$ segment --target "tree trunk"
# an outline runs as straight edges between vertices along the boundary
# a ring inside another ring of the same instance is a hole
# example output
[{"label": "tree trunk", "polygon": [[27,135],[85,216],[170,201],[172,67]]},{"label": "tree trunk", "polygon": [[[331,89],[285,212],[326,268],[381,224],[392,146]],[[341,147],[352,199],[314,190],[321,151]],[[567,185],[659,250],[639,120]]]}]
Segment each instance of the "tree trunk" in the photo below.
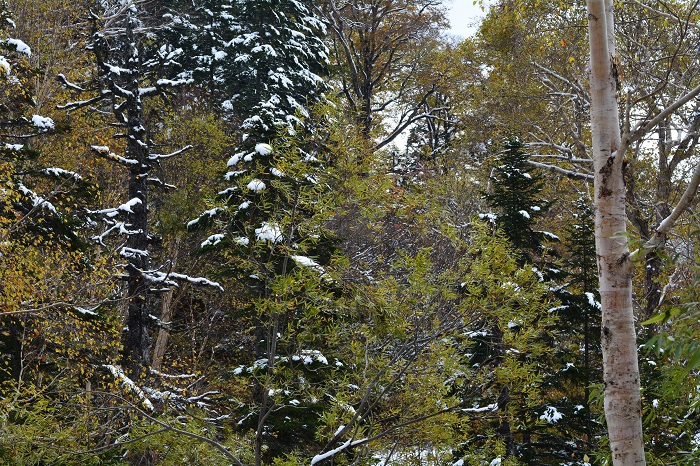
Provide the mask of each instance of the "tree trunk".
[{"label": "tree trunk", "polygon": [[[162,326],[159,330],[155,346],[153,351],[152,364],[152,368],[158,371],[161,371],[163,358],[166,352],[169,338],[169,329]],[[172,319],[173,313],[173,301],[174,289],[170,288],[163,296],[161,306],[161,313],[160,320],[167,325]],[[179,256],[181,241],[181,236],[177,236],[174,240],[170,248],[172,251],[170,268],[175,269]]]},{"label": "tree trunk", "polygon": [[[161,371],[162,367],[162,362],[167,348],[169,337],[169,329],[161,327],[159,330],[157,340],[154,348],[151,367],[157,371]],[[174,291],[171,287],[163,296],[161,306],[161,322],[166,323],[171,321],[173,313],[173,309],[172,304]]]},{"label": "tree trunk", "polygon": [[594,159],[596,220],[595,233],[602,312],[602,339],[604,382],[604,407],[614,466],[645,465],[642,427],[640,386],[632,296],[632,267],[626,234],[626,196],[622,169],[624,154],[621,142],[617,95],[617,71],[612,0],[587,0],[589,25],[592,153]]}]

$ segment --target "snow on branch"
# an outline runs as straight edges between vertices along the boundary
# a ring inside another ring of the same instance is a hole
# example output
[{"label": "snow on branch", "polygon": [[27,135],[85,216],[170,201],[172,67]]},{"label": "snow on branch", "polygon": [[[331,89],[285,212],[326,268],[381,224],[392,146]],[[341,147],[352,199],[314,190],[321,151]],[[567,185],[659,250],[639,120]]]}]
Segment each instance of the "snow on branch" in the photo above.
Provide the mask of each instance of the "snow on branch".
[{"label": "snow on branch", "polygon": [[112,218],[122,213],[133,213],[132,208],[137,205],[142,204],[142,200],[138,198],[134,198],[115,208],[109,208],[96,211],[89,211],[90,214],[96,214],[103,215],[107,217]]},{"label": "snow on branch", "polygon": [[47,168],[42,170],[42,172],[48,175],[53,176],[57,178],[63,178],[79,180],[83,179],[81,175],[75,172],[59,168],[53,167],[51,168]]},{"label": "snow on branch", "polygon": [[171,157],[176,156],[184,152],[193,148],[193,146],[192,145],[188,145],[176,151],[169,154],[152,154],[148,156],[148,159],[153,161],[162,159],[166,159]]},{"label": "snow on branch", "polygon": [[145,279],[152,282],[164,284],[170,286],[179,286],[179,282],[186,282],[201,286],[209,286],[214,287],[222,291],[224,291],[223,287],[217,282],[212,281],[203,277],[192,277],[187,275],[171,272],[167,273],[157,270],[141,271],[140,272]]},{"label": "snow on branch", "polygon": [[344,450],[358,444],[364,443],[368,440],[365,437],[364,439],[356,440],[354,441],[350,439],[338,447],[325,453],[320,454],[313,457],[309,466],[313,466],[318,463],[324,460],[334,456]]},{"label": "snow on branch", "polygon": [[83,92],[85,91],[85,89],[75,84],[70,82],[65,76],[63,73],[57,75],[57,79],[64,87]]},{"label": "snow on branch", "polygon": [[57,211],[54,205],[46,199],[25,186],[26,185],[19,183],[18,187],[21,192],[31,200],[34,209],[45,209],[54,213],[57,214]]},{"label": "snow on branch", "polygon": [[110,235],[111,233],[116,231],[122,235],[132,235],[140,233],[140,230],[130,230],[126,227],[129,225],[124,222],[114,222],[112,226],[105,231],[99,235],[92,236],[92,239],[102,246],[106,246],[104,243],[104,239]]},{"label": "snow on branch", "polygon": [[172,88],[173,88],[193,83],[193,79],[186,79],[174,80],[164,79],[160,79],[156,81],[156,85],[152,87],[144,88],[139,88],[139,96],[148,96],[156,94],[161,94]]},{"label": "snow on branch", "polygon": [[181,374],[177,375],[167,374],[157,370],[153,368],[149,368],[149,372],[155,375],[168,379],[190,379],[195,378],[198,376],[195,374]]},{"label": "snow on branch", "polygon": [[[112,92],[108,90],[103,90],[100,94],[92,98],[87,100],[77,101],[70,102],[63,105],[57,105],[56,109],[65,110],[70,110],[74,109],[83,108],[91,105],[101,101],[112,96]],[[71,87],[72,85],[67,86]]]},{"label": "snow on branch", "polygon": [[211,209],[204,212],[197,218],[192,220],[187,223],[187,228],[189,229],[193,228],[201,222],[203,223],[207,220],[212,218],[224,211],[224,209],[220,207],[215,208]]},{"label": "snow on branch", "polygon": [[133,159],[129,159],[118,155],[110,151],[109,147],[105,146],[91,146],[92,150],[98,155],[106,159],[111,160],[119,164],[124,166],[129,167],[135,166],[139,164],[138,160]]},{"label": "snow on branch", "polygon": [[37,128],[43,131],[54,129],[54,121],[50,118],[35,114],[32,117],[32,124]]},{"label": "snow on branch", "polygon": [[155,409],[152,403],[143,390],[139,387],[126,375],[121,367],[114,365],[109,365],[102,365],[110,371],[115,378],[116,379],[122,382],[123,387],[136,394],[143,404],[149,411],[153,412]]},{"label": "snow on branch", "polygon": [[5,41],[8,46],[14,46],[18,53],[22,53],[28,56],[31,56],[31,50],[29,46],[21,40],[17,39],[10,38]]}]

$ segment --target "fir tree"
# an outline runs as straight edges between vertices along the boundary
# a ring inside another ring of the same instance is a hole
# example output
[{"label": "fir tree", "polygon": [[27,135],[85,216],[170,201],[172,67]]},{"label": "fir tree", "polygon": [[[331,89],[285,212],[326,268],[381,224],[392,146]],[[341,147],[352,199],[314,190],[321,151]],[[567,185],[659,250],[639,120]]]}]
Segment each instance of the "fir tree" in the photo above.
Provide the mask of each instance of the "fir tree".
[{"label": "fir tree", "polygon": [[601,313],[598,286],[594,236],[594,214],[589,202],[584,198],[578,198],[573,222],[565,228],[564,248],[564,264],[568,281],[566,286],[559,288],[557,295],[563,303],[557,312],[560,317],[560,328],[562,340],[557,346],[558,357],[565,367],[561,374],[556,374],[551,381],[552,386],[566,387],[566,406],[562,409],[578,422],[574,424],[582,433],[576,436],[583,441],[575,443],[575,454],[581,458],[595,447],[595,440],[603,431],[602,427],[597,421],[590,402],[592,385],[602,382],[600,335],[600,325]]},{"label": "fir tree", "polygon": [[489,205],[496,210],[496,224],[504,233],[520,256],[519,262],[522,266],[525,262],[538,264],[545,251],[545,233],[534,229],[537,219],[543,215],[550,207],[551,203],[541,198],[544,182],[543,178],[528,161],[529,156],[524,150],[523,144],[517,139],[513,139],[507,141],[502,152],[496,157],[496,166],[492,169],[491,180],[491,191],[485,197]]},{"label": "fir tree", "polygon": [[154,173],[161,160],[177,155],[190,148],[186,147],[169,154],[157,154],[149,134],[152,122],[146,117],[145,100],[165,97],[174,89],[189,82],[181,79],[172,79],[179,66],[176,60],[182,51],[167,44],[153,43],[153,32],[162,29],[162,6],[156,3],[140,4],[128,4],[118,1],[97,2],[96,7],[100,14],[93,14],[92,23],[93,31],[88,46],[94,55],[97,74],[82,85],[70,83],[64,75],[58,76],[64,86],[89,97],[62,105],[62,109],[72,110],[99,105],[111,111],[118,133],[114,135],[116,149],[101,145],[91,146],[95,156],[106,159],[128,172],[128,187],[125,201],[118,206],[92,211],[93,216],[104,221],[107,226],[105,231],[94,238],[102,245],[109,235],[116,234],[126,238],[118,250],[125,263],[121,278],[125,280],[128,300],[127,324],[124,339],[124,362],[128,365],[130,376],[138,376],[150,363],[151,340],[149,329],[154,320],[152,311],[154,298],[165,288],[176,285],[178,280],[220,286],[205,279],[188,277],[174,272],[165,266],[152,266],[151,248],[159,240],[151,231],[152,227],[149,217],[149,205],[152,188],[170,188]]},{"label": "fir tree", "polygon": [[[332,283],[323,278],[335,248],[333,235],[319,223],[323,216],[323,194],[328,188],[323,182],[325,152],[318,150],[319,129],[309,125],[312,107],[324,100],[327,51],[322,41],[323,25],[302,2],[282,0],[248,0],[234,3],[232,10],[236,26],[225,50],[215,65],[223,80],[221,88],[227,98],[220,103],[227,119],[240,129],[240,142],[228,161],[226,178],[231,185],[218,193],[216,205],[188,225],[191,229],[213,223],[223,228],[203,242],[204,249],[218,249],[227,260],[221,271],[237,278],[237,282],[245,285],[239,317],[250,329],[244,339],[250,343],[241,357],[252,364],[245,371],[252,388],[250,403],[245,405],[245,427],[254,430],[254,461],[259,464],[281,453],[312,441],[317,423],[303,418],[314,414],[320,407],[307,392],[320,382],[318,376],[310,373],[302,376],[311,366],[298,363],[310,354],[323,354],[325,334],[307,312],[324,314],[323,325],[331,325],[335,319],[327,308],[332,305]],[[285,421],[300,427],[294,435],[277,439],[271,432],[282,432]],[[318,343],[311,347],[302,339],[304,334],[316,328]],[[332,365],[322,364],[315,372],[333,370]],[[254,361],[265,361],[264,365],[255,366]],[[306,386],[301,380],[315,381]],[[279,390],[284,386],[296,388]]]}]

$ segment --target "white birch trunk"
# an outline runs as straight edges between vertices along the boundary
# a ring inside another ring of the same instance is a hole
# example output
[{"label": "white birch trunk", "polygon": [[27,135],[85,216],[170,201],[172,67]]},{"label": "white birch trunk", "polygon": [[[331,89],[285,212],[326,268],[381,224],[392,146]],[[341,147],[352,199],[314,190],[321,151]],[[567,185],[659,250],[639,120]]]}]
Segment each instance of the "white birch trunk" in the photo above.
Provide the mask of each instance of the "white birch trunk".
[{"label": "white birch trunk", "polygon": [[602,304],[602,342],[605,391],[604,396],[605,413],[614,466],[645,465],[642,423],[640,384],[632,296],[632,265],[626,235],[625,191],[622,167],[624,150],[621,146],[621,138],[617,96],[616,61],[612,0],[587,0],[589,25],[592,149],[595,171],[594,175],[596,216],[595,232],[600,291]]}]

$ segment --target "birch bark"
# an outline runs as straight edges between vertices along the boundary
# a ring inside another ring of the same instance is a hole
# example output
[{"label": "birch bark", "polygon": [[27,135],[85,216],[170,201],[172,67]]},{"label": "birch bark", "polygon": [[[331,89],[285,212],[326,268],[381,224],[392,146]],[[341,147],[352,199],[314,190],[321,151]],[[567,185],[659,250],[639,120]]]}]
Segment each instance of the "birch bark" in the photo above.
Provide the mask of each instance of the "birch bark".
[{"label": "birch bark", "polygon": [[594,163],[594,176],[596,216],[595,235],[602,310],[602,343],[605,393],[604,398],[605,413],[614,466],[645,465],[640,387],[632,297],[632,264],[626,235],[625,187],[622,167],[625,149],[622,143],[617,96],[617,65],[614,32],[614,20],[612,0],[587,0],[589,26],[592,152]]}]

